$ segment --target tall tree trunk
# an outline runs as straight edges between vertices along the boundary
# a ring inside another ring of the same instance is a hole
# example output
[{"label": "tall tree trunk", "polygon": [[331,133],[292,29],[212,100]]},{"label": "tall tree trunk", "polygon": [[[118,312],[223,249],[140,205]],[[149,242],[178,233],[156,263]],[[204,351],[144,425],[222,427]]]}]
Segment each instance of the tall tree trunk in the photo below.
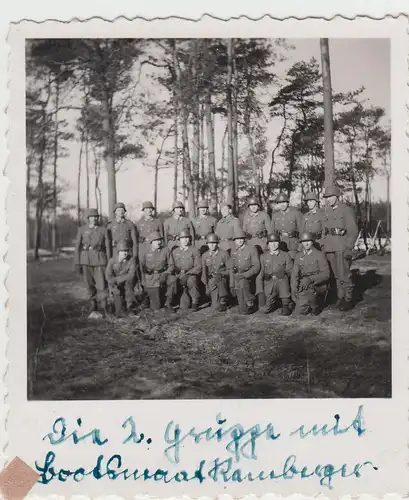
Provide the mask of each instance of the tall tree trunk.
[{"label": "tall tree trunk", "polygon": [[193,128],[192,155],[192,166],[194,190],[194,194],[195,202],[198,198],[199,192],[199,179],[200,157],[200,138],[199,99],[198,74],[197,75],[198,67],[198,40],[193,40],[193,56],[194,58],[192,68],[193,86],[194,90],[193,95],[193,104],[192,108]]},{"label": "tall tree trunk", "polygon": [[86,129],[85,134],[85,161],[86,183],[86,208],[89,209],[90,207],[90,180],[89,159],[89,147],[88,132]]},{"label": "tall tree trunk", "polygon": [[183,137],[182,135],[183,143],[183,155],[184,161],[185,181],[187,190],[188,206],[190,216],[194,216],[196,212],[195,201],[194,185],[193,181],[192,174],[190,159],[189,145],[188,134],[188,112],[184,107],[183,112]]},{"label": "tall tree trunk", "polygon": [[237,70],[235,54],[235,39],[232,39],[232,47],[231,60],[233,77],[232,80],[232,116],[233,140],[233,161],[234,183],[234,200],[235,210],[238,211],[238,192],[239,188],[238,171],[238,112],[237,91],[238,93],[237,85],[238,87],[237,78]]},{"label": "tall tree trunk", "polygon": [[206,184],[205,161],[205,154],[204,131],[204,108],[202,104],[200,114],[200,166],[201,164],[200,171],[200,196],[203,200],[206,196]]},{"label": "tall tree trunk", "polygon": [[173,195],[173,201],[177,201],[178,185],[178,111],[177,96],[175,90],[173,93],[174,115],[173,113],[174,129],[174,174]]},{"label": "tall tree trunk", "polygon": [[387,173],[386,182],[387,180],[387,194],[386,192],[387,200],[387,210],[386,219],[387,217],[386,224],[386,231],[388,236],[390,236],[391,232],[391,213],[390,192],[390,175],[391,174]]},{"label": "tall tree trunk", "polygon": [[360,205],[358,193],[356,181],[354,174],[352,172],[351,177],[351,181],[352,185],[355,204],[355,208],[356,214],[358,221],[359,229],[363,228],[362,227],[362,220],[361,207]]},{"label": "tall tree trunk", "polygon": [[227,108],[228,152],[228,161],[227,184],[227,201],[233,208],[235,211],[235,197],[234,174],[234,154],[233,121],[232,98],[232,67],[233,45],[233,41],[230,37],[227,42],[228,61],[227,72]]},{"label": "tall tree trunk", "polygon": [[58,152],[58,140],[59,126],[58,119],[59,97],[60,88],[59,83],[57,77],[55,85],[55,104],[56,108],[55,113],[54,142],[54,148],[53,171],[53,207],[52,212],[51,235],[51,242],[52,252],[55,257],[57,250],[57,174]]},{"label": "tall tree trunk", "polygon": [[[28,251],[31,247],[31,216],[30,212],[31,198],[31,158],[27,158],[26,175],[26,248]],[[30,129],[30,133],[32,133],[31,131]]]},{"label": "tall tree trunk", "polygon": [[218,198],[217,193],[216,168],[215,161],[214,132],[214,125],[211,107],[211,93],[210,88],[207,88],[205,98],[204,110],[205,116],[206,126],[207,148],[208,152],[209,178],[210,196],[211,198],[210,203],[211,207],[210,208],[213,213],[217,211]]},{"label": "tall tree trunk", "polygon": [[221,145],[221,153],[220,184],[220,193],[219,199],[222,200],[224,199],[225,179],[224,172],[225,174],[225,157],[226,159],[225,151],[225,147],[228,128],[226,125],[225,130],[222,138]]},{"label": "tall tree trunk", "polygon": [[112,115],[110,105],[109,96],[105,94],[103,101],[103,112],[102,127],[104,134],[105,164],[107,173],[108,189],[108,206],[109,216],[112,216],[117,199],[116,185],[116,181],[114,149],[114,132],[112,120]]},{"label": "tall tree trunk", "polygon": [[79,161],[78,165],[77,184],[77,220],[79,226],[81,223],[81,182],[82,164],[83,142],[84,142],[83,137],[83,130],[81,133],[80,142],[80,146]]},{"label": "tall tree trunk", "polygon": [[[45,128],[43,126],[43,132],[42,144],[39,161],[38,170],[37,198],[36,204],[35,219],[35,226],[34,249],[34,260],[39,260],[39,250],[41,245],[42,225],[42,221],[44,201],[44,191],[43,178],[44,164],[46,143]],[[43,120],[46,121],[45,110]]]},{"label": "tall tree trunk", "polygon": [[323,95],[324,107],[324,141],[325,163],[325,185],[330,186],[334,184],[334,147],[333,124],[332,94],[330,65],[329,42],[327,38],[320,38],[320,44],[322,67]]},{"label": "tall tree trunk", "polygon": [[158,193],[158,181],[159,163],[159,159],[160,157],[158,155],[156,162],[155,161],[154,174],[154,206],[157,207]]}]

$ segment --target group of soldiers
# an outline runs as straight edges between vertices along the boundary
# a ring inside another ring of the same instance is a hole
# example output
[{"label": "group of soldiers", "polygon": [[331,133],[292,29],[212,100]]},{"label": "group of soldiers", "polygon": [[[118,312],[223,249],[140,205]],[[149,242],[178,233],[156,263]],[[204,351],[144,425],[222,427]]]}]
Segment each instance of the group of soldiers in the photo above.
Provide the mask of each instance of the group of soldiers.
[{"label": "group of soldiers", "polygon": [[358,231],[353,209],[339,201],[340,189],[336,186],[325,189],[326,208],[320,208],[317,196],[311,192],[304,197],[309,210],[304,214],[289,205],[289,196],[281,193],[276,200],[276,210],[271,217],[263,210],[259,201],[253,198],[248,201],[242,224],[232,211],[232,205],[222,205],[220,221],[209,214],[209,204],[204,199],[198,203],[198,216],[191,218],[186,217],[184,204],[179,201],[173,203],[171,216],[163,222],[155,215],[155,208],[151,202],[144,202],[142,207],[143,215],[136,224],[125,217],[126,209],[124,203],[116,203],[113,218],[104,228],[99,223],[99,214],[95,208],[87,211],[87,224],[79,229],[76,242],[75,263],[86,285],[91,303],[90,312],[98,310],[104,314],[111,314],[108,305],[113,302],[115,315],[134,314],[137,307],[149,307],[155,311],[163,307],[172,313],[178,305],[183,310],[195,310],[210,297],[212,310],[224,311],[237,300],[240,313],[249,314],[258,309],[266,314],[281,306],[282,315],[289,315],[294,311],[302,315],[320,313],[325,306],[329,292],[337,293],[336,307],[343,311],[351,309],[353,288],[350,269],[353,249]]}]

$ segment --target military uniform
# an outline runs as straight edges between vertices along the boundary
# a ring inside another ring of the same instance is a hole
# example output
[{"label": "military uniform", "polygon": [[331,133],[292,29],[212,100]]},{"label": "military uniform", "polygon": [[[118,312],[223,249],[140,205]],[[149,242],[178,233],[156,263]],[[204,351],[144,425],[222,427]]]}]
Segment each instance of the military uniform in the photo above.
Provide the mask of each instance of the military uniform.
[{"label": "military uniform", "polygon": [[[248,312],[254,302],[255,297],[252,290],[256,277],[260,270],[260,258],[257,250],[253,245],[249,245],[245,241],[244,245],[239,248],[236,247],[231,253],[229,266],[230,268],[230,287],[235,290],[239,303],[239,308],[241,312]],[[242,230],[235,232],[234,239],[245,238],[245,234]]]},{"label": "military uniform", "polygon": [[226,251],[230,252],[235,248],[233,239],[234,233],[240,229],[240,222],[236,217],[230,214],[226,217],[224,217],[219,220],[216,227],[215,233],[219,238],[220,242],[219,244],[220,248]]},{"label": "military uniform", "polygon": [[[291,277],[291,290],[296,303],[296,312],[307,315],[311,308],[314,313],[319,313],[318,295],[325,293],[330,275],[329,266],[324,254],[313,246],[308,252],[304,249],[297,254],[295,259]],[[305,238],[309,237],[313,242],[313,237],[310,233],[305,233]]]},{"label": "military uniform", "polygon": [[193,239],[194,235],[194,229],[191,221],[187,217],[183,216],[177,217],[173,215],[165,220],[164,227],[165,236],[165,240],[169,249],[171,250],[177,246],[178,246],[178,235],[181,231],[185,230],[189,231]]},{"label": "military uniform", "polygon": [[[135,259],[129,256],[120,262],[117,255],[109,260],[106,270],[106,279],[108,283],[110,291],[113,295],[116,313],[119,314],[122,310],[122,296],[124,296],[128,311],[132,306],[134,301],[133,286],[136,274],[136,266]],[[118,251],[122,249],[118,244]]]},{"label": "military uniform", "polygon": [[325,227],[325,212],[321,209],[317,207],[309,211],[303,215],[303,218],[300,232],[310,232],[313,234],[317,249],[321,249],[323,243]]},{"label": "military uniform", "polygon": [[[200,299],[200,294],[198,286],[198,278],[201,274],[202,270],[201,262],[201,258],[199,250],[191,245],[187,247],[175,247],[172,251],[172,255],[175,267],[175,278],[173,290],[173,298],[178,294],[178,284],[182,289],[182,294],[180,302],[181,309],[188,309],[190,304],[189,295],[192,301],[192,307],[196,309]],[[179,234],[180,239],[185,233],[184,231]]]},{"label": "military uniform", "polygon": [[[228,295],[228,286],[227,281],[229,273],[229,255],[224,249],[217,248],[213,251],[209,249],[202,257],[202,281],[205,285],[211,297],[212,309],[225,310],[225,301]],[[218,242],[218,238],[217,235],[211,235],[212,238],[208,239],[208,241]]]},{"label": "military uniform", "polygon": [[[78,229],[75,247],[75,264],[80,267],[84,282],[88,292],[89,297],[95,309],[97,300],[99,301],[102,308],[105,308],[107,295],[105,276],[105,269],[110,256],[109,239],[105,228],[97,225],[93,227],[86,225]],[[89,210],[90,216],[94,216],[94,211],[97,215],[97,211]]]},{"label": "military uniform", "polygon": [[161,220],[157,217],[152,217],[148,218],[144,214],[139,220],[136,225],[137,229],[139,245],[139,253],[140,259],[143,252],[148,250],[150,248],[149,237],[153,232],[158,232],[163,238],[163,225]]},{"label": "military uniform", "polygon": [[272,214],[272,231],[277,233],[280,235],[282,243],[282,249],[287,250],[292,258],[294,258],[298,250],[299,236],[302,224],[302,215],[300,211],[289,206],[285,212],[279,211]]},{"label": "military uniform", "polygon": [[196,248],[201,250],[203,246],[206,246],[206,239],[209,233],[215,233],[217,222],[216,218],[210,215],[200,215],[193,218],[192,221],[194,229],[195,243]]},{"label": "military uniform", "polygon": [[138,255],[138,245],[137,234],[135,226],[129,219],[124,218],[120,220],[114,219],[107,224],[107,231],[110,243],[112,250],[111,254],[115,257],[117,254],[117,245],[121,242],[125,242],[130,250],[133,258],[136,259]]},{"label": "military uniform", "polygon": [[[160,308],[162,304],[161,297],[161,293],[166,290],[166,304],[169,305],[171,300],[169,293],[169,286],[172,286],[172,275],[174,272],[174,264],[172,255],[168,248],[164,247],[156,250],[150,248],[141,255],[140,263],[142,278],[142,284],[149,298],[150,307],[155,310]],[[157,239],[161,239],[160,233],[154,233],[149,236],[149,241],[152,242],[152,238]]]},{"label": "military uniform", "polygon": [[260,258],[261,268],[256,280],[256,287],[257,295],[264,292],[266,300],[266,305],[259,309],[266,313],[271,311],[278,297],[281,299],[283,307],[283,314],[287,314],[289,302],[290,304],[291,295],[289,279],[290,279],[293,266],[293,261],[288,253],[279,249],[273,252],[269,251],[265,252]]},{"label": "military uniform", "polygon": [[259,211],[256,213],[252,213],[250,210],[246,215],[243,222],[243,229],[245,233],[247,233],[250,238],[249,242],[251,245],[258,246],[264,251],[267,246],[267,237],[272,231],[272,225],[271,220],[267,213],[263,211]]},{"label": "military uniform", "polygon": [[[353,287],[350,269],[351,263],[351,251],[353,250],[358,234],[358,229],[354,213],[352,208],[338,201],[334,207],[326,207],[325,214],[325,236],[323,249],[330,265],[336,283],[337,295],[338,299],[350,303],[352,302]],[[331,188],[326,190],[325,197],[332,196],[333,191],[337,197],[340,194],[338,189]]]}]

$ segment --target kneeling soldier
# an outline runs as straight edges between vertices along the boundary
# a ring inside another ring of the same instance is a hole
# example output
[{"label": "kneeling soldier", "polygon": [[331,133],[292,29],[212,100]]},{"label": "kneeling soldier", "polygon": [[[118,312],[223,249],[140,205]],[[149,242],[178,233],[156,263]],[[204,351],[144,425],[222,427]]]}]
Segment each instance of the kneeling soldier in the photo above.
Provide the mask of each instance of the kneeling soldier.
[{"label": "kneeling soldier", "polygon": [[141,255],[140,263],[143,287],[148,296],[151,310],[156,310],[160,309],[162,305],[162,295],[166,296],[165,308],[171,310],[171,296],[169,293],[169,286],[171,286],[171,275],[174,271],[173,257],[167,247],[163,247],[163,236],[158,232],[154,232],[149,236],[150,248]]},{"label": "kneeling soldier", "polygon": [[173,293],[174,298],[178,293],[178,284],[182,290],[182,294],[180,300],[180,309],[187,310],[190,306],[190,301],[192,302],[191,307],[193,311],[197,311],[199,303],[200,295],[198,284],[198,277],[201,273],[202,269],[201,264],[201,258],[199,250],[191,245],[191,235],[190,231],[181,231],[178,236],[179,242],[179,246],[174,248],[172,253],[175,269],[175,279]]},{"label": "kneeling soldier", "polygon": [[131,313],[134,302],[133,287],[136,274],[136,268],[135,259],[130,257],[129,253],[128,244],[125,242],[119,242],[116,246],[117,254],[109,260],[106,271],[106,279],[108,283],[110,292],[113,296],[115,309],[115,314],[118,316],[124,316],[123,303],[125,298],[127,312]]},{"label": "kneeling soldier", "polygon": [[227,287],[228,269],[228,261],[229,257],[227,251],[223,250],[218,247],[219,239],[216,234],[209,234],[206,239],[209,249],[202,257],[202,281],[205,285],[207,290],[211,297],[212,308],[219,311],[225,311],[227,307],[227,301],[228,291]]},{"label": "kneeling soldier", "polygon": [[261,256],[261,269],[256,281],[257,289],[257,295],[264,292],[266,302],[264,306],[259,308],[261,312],[268,313],[272,310],[277,298],[281,298],[282,310],[282,314],[287,316],[291,314],[290,304],[291,296],[289,280],[293,266],[293,262],[289,254],[279,249],[280,241],[280,236],[274,233],[269,235],[267,239],[268,243],[268,251]]},{"label": "kneeling soldier", "polygon": [[255,297],[252,291],[255,279],[260,270],[260,261],[258,252],[255,246],[246,243],[246,234],[240,229],[235,232],[233,239],[236,247],[232,252],[229,265],[230,269],[230,284],[232,293],[237,296],[240,312],[246,314],[251,313],[254,307]]},{"label": "kneeling soldier", "polygon": [[307,314],[311,311],[314,314],[320,314],[322,307],[320,299],[327,292],[327,283],[330,277],[330,273],[329,266],[324,253],[318,250],[313,246],[314,240],[312,233],[302,233],[300,240],[303,248],[296,256],[291,277],[291,287],[293,299],[296,304],[296,311],[300,314]]}]

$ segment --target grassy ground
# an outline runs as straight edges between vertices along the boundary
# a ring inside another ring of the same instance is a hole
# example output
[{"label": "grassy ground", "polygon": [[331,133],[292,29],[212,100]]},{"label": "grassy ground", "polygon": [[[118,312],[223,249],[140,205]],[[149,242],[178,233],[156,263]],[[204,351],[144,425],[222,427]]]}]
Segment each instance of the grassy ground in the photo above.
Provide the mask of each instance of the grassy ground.
[{"label": "grassy ground", "polygon": [[278,311],[269,315],[241,316],[234,307],[226,313],[210,314],[207,308],[194,313],[179,313],[169,316],[161,312],[154,314],[148,312],[139,318],[116,320],[87,320],[85,313],[88,306],[81,280],[72,272],[72,260],[66,259],[28,263],[28,338],[29,398],[41,400],[80,399],[264,398],[284,398],[391,397],[391,319],[390,256],[366,258],[354,264],[361,271],[355,275],[359,302],[353,311],[346,313],[326,309],[319,317],[281,317]]}]

